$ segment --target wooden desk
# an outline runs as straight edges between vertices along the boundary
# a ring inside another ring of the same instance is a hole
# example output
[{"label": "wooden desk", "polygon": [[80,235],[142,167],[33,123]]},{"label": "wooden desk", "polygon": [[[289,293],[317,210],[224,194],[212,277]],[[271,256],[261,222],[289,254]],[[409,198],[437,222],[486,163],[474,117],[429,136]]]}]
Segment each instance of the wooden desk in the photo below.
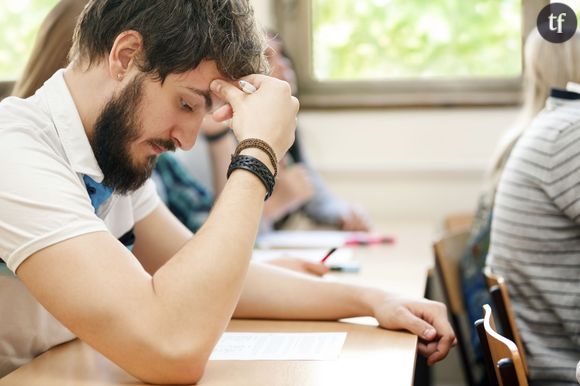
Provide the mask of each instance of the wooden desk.
[{"label": "wooden desk", "polygon": [[[377,385],[408,386],[412,385],[415,355],[416,337],[404,332],[387,331],[377,327],[373,318],[354,318],[338,322],[267,321],[247,320],[232,320],[227,331],[330,332],[347,331],[348,335],[340,357],[337,361],[210,361],[199,385],[218,386],[226,385],[269,386],[297,385],[304,386]],[[422,296],[425,286],[427,273],[432,264],[431,247],[432,224],[425,222],[411,222],[407,223],[385,224],[381,227],[397,237],[396,245],[357,249],[356,258],[362,262],[361,274],[334,274],[332,279],[366,283],[401,292],[411,296]],[[144,385],[82,342],[75,340],[52,349],[0,380],[0,386],[16,385],[37,386],[85,386]]]}]

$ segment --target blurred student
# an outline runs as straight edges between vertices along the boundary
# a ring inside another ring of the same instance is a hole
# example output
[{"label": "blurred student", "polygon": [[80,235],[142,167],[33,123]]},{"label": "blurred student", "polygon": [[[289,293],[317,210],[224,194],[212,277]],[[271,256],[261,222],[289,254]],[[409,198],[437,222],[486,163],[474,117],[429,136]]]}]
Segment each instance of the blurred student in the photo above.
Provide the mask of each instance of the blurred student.
[{"label": "blurred student", "polygon": [[[490,241],[487,263],[495,273],[505,278],[508,284],[512,304],[527,355],[530,384],[535,385],[573,385],[575,366],[580,354],[580,193],[580,94],[563,90],[568,81],[580,82],[580,35],[576,34],[571,40],[561,44],[547,43],[535,29],[526,41],[526,88],[523,123],[508,134],[495,158],[490,180],[492,190],[488,194],[492,197],[495,190],[495,199],[488,198],[488,207],[493,206],[493,214],[488,212],[481,230]],[[551,86],[560,88],[552,90],[546,102],[542,102]]]},{"label": "blurred student", "polygon": [[[371,227],[368,215],[360,206],[347,202],[333,194],[328,188],[321,177],[314,169],[310,163],[307,155],[303,149],[299,129],[297,129],[296,139],[289,151],[287,157],[292,164],[304,165],[314,188],[314,195],[302,206],[302,211],[312,220],[316,223],[332,226],[342,230],[355,231],[369,231]],[[266,54],[271,70],[271,75],[279,79],[287,81],[291,85],[294,96],[298,96],[298,86],[296,74],[291,60],[287,53],[283,42],[277,33],[271,30],[267,31],[269,47]]]},{"label": "blurred student", "polygon": [[[482,317],[482,304],[491,303],[482,272],[488,254],[493,207],[498,183],[510,154],[516,142],[530,124],[533,119],[544,107],[551,87],[565,87],[568,81],[580,82],[580,72],[577,65],[580,55],[579,42],[580,38],[576,35],[570,40],[562,44],[552,44],[542,38],[537,31],[533,30],[527,37],[524,48],[524,70],[523,105],[517,122],[502,138],[494,154],[482,188],[468,244],[464,253],[461,267],[462,273],[462,284],[466,306],[472,327],[474,322]],[[472,343],[476,349],[476,353],[480,355],[479,342],[476,331],[472,329]]]}]

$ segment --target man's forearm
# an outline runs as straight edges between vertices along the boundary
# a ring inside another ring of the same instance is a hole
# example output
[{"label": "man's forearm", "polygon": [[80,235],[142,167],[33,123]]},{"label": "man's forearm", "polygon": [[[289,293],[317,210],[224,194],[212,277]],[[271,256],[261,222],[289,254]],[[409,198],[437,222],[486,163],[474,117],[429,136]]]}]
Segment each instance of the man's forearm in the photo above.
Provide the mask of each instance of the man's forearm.
[{"label": "man's forearm", "polygon": [[156,297],[170,321],[167,326],[181,334],[183,339],[199,340],[201,330],[212,342],[212,337],[217,339],[227,324],[236,304],[242,288],[259,222],[265,190],[260,181],[251,173],[244,171],[235,171],[227,183],[222,196],[215,206],[208,220],[196,235],[172,258],[156,272],[152,279]]},{"label": "man's forearm", "polygon": [[218,198],[224,188],[226,181],[226,175],[230,160],[230,155],[233,154],[236,146],[235,138],[233,134],[228,134],[218,140],[208,143],[208,147],[212,165],[213,187],[215,196]]},{"label": "man's forearm", "polygon": [[372,306],[384,293],[376,289],[330,281],[263,264],[253,263],[250,267],[245,285],[239,302],[234,314],[235,317],[244,318],[290,319],[311,320],[334,320],[347,317],[362,316],[373,316]]}]

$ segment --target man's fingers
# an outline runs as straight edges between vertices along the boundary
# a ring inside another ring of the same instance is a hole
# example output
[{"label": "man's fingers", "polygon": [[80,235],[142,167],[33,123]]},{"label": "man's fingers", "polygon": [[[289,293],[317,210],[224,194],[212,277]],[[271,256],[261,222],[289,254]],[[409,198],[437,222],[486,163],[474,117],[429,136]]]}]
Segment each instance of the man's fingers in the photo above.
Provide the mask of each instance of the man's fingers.
[{"label": "man's fingers", "polygon": [[428,365],[432,365],[446,357],[448,353],[451,346],[450,345],[446,345],[444,340],[438,340],[440,341],[424,342],[419,342],[417,346],[419,353],[426,357]]},{"label": "man's fingers", "polygon": [[225,104],[213,112],[212,117],[216,122],[223,122],[228,120],[232,118],[233,116],[233,111],[232,107],[228,104]]},{"label": "man's fingers", "polygon": [[412,333],[424,340],[429,341],[433,340],[436,337],[437,333],[434,327],[422,319],[416,316],[407,309],[405,308],[403,312],[402,311],[400,315],[404,318],[401,321],[401,325]]},{"label": "man's fingers", "polygon": [[245,81],[249,83],[255,87],[255,88],[259,88],[261,85],[263,80],[269,78],[268,76],[260,74],[250,74],[239,79]]},{"label": "man's fingers", "polygon": [[455,335],[445,335],[440,338],[437,345],[437,351],[431,355],[428,359],[428,364],[432,364],[445,358],[450,350],[454,345],[455,339]]},{"label": "man's fingers", "polygon": [[210,87],[211,91],[215,93],[219,97],[227,102],[235,110],[243,98],[246,94],[239,88],[225,81],[218,79],[216,79],[211,82]]},{"label": "man's fingers", "polygon": [[437,351],[437,342],[431,342],[419,341],[418,345],[417,343],[417,348],[420,354],[428,358],[431,355]]},{"label": "man's fingers", "polygon": [[430,366],[442,360],[448,355],[449,351],[449,349],[445,350],[441,350],[438,348],[434,353],[430,354],[427,358],[427,364]]},{"label": "man's fingers", "polygon": [[329,272],[329,268],[326,266],[322,264],[310,262],[306,261],[308,262],[303,263],[306,269],[309,273],[319,276],[322,276]]}]

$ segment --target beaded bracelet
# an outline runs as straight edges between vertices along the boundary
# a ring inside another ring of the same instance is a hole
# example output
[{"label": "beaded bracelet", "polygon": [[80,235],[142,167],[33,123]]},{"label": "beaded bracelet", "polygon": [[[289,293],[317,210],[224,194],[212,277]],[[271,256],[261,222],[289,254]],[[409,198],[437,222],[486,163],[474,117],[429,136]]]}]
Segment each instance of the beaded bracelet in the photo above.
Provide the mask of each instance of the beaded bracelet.
[{"label": "beaded bracelet", "polygon": [[230,164],[227,173],[227,179],[235,169],[241,169],[249,171],[258,177],[264,185],[267,191],[265,198],[266,201],[271,195],[273,191],[275,183],[274,177],[272,173],[263,162],[253,157],[245,155],[232,155]]},{"label": "beaded bracelet", "polygon": [[268,155],[269,159],[273,166],[274,172],[273,176],[276,177],[278,172],[277,163],[277,159],[275,154],[271,146],[263,140],[255,138],[248,138],[250,139],[245,139],[240,142],[237,146],[235,150],[234,155],[239,155],[242,150],[249,148],[257,148],[263,151]]}]

